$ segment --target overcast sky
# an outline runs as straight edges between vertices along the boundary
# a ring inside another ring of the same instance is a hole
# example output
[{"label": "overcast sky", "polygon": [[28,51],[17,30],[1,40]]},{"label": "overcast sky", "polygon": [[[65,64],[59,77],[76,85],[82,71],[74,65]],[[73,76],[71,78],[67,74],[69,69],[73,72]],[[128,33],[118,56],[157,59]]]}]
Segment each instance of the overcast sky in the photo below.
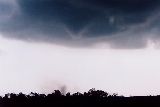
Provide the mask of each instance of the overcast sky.
[{"label": "overcast sky", "polygon": [[65,86],[67,91],[75,92],[78,91],[86,91],[92,88],[101,89],[112,93],[114,92],[125,95],[141,95],[160,94],[160,86],[158,85],[160,80],[160,52],[159,48],[160,46],[159,42],[160,40],[159,36],[160,22],[159,23],[160,15],[160,0],[0,0],[0,78],[0,94],[11,92],[21,92],[28,93],[32,91],[47,93],[51,92],[55,89],[60,89]]}]

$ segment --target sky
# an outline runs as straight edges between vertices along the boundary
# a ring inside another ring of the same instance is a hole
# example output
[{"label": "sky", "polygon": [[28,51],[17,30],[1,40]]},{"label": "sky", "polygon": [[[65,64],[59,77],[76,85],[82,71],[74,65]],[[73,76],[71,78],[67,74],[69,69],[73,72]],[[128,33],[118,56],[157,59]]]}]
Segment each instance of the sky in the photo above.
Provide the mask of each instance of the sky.
[{"label": "sky", "polygon": [[160,40],[159,36],[160,22],[159,23],[160,15],[160,0],[0,0],[0,79],[0,95],[10,92],[20,93],[18,92],[28,93],[32,91],[42,93],[49,93],[56,89],[64,90],[74,92],[80,91],[81,92],[87,91],[92,88],[101,89],[111,93],[117,93],[121,95],[155,95],[160,94],[160,86],[158,85],[160,80],[160,65],[159,67],[160,59]]}]

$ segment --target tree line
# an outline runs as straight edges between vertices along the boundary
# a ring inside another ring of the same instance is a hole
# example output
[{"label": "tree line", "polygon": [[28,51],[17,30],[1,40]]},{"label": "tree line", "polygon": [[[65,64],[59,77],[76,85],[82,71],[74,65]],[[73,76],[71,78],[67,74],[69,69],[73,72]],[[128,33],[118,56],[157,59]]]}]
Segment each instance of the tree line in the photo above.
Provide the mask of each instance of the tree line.
[{"label": "tree line", "polygon": [[111,107],[115,106],[130,107],[134,107],[138,106],[143,107],[154,107],[159,105],[160,107],[160,96],[133,96],[129,97],[119,96],[118,94],[114,93],[115,94],[110,94],[104,91],[100,90],[96,90],[93,88],[94,89],[90,89],[88,92],[80,93],[81,92],[74,93],[72,94],[68,92],[69,93],[64,94],[60,91],[58,90],[54,90],[54,92],[50,94],[43,94],[35,93],[31,92],[31,93],[27,95],[22,93],[17,94],[13,93],[9,93],[4,95],[3,98],[1,95],[0,100],[0,107],[67,107],[65,106],[74,107]]}]

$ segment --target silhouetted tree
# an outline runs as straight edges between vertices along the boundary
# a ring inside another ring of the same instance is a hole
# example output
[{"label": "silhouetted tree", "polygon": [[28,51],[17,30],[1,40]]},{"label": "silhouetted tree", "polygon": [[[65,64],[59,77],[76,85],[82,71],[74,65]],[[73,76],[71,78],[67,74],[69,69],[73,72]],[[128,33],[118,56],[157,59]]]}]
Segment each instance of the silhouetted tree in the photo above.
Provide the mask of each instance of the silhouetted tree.
[{"label": "silhouetted tree", "polygon": [[106,92],[101,90],[96,90],[94,87],[87,92],[82,93],[78,92],[72,94],[68,92],[66,95],[62,94],[61,91],[57,90],[56,90],[52,93],[47,95],[43,94],[35,93],[32,92],[28,95],[26,95],[22,93],[17,94],[13,93],[9,93],[4,95],[4,97],[0,97],[0,107],[67,107],[65,106],[74,107],[111,107],[115,106],[130,107],[138,107],[136,106],[145,107],[159,107],[160,105],[160,97],[158,96],[145,96],[133,97],[135,96],[129,97],[119,96],[116,93],[110,94]]}]

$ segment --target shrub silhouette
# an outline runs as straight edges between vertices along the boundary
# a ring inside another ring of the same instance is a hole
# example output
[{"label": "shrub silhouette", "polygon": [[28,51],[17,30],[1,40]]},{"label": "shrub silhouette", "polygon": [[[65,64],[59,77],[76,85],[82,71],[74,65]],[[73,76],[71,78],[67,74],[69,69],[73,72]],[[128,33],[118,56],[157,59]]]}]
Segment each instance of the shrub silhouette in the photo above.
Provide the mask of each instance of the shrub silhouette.
[{"label": "shrub silhouette", "polygon": [[134,107],[138,106],[143,107],[159,106],[160,104],[160,96],[143,96],[135,97],[137,96],[131,97],[118,96],[118,94],[112,94],[112,95],[104,91],[100,90],[96,90],[93,88],[88,91],[89,92],[79,93],[79,92],[72,94],[68,92],[65,96],[61,91],[57,90],[56,90],[52,93],[47,95],[43,94],[35,93],[32,92],[28,95],[26,95],[22,93],[17,94],[13,93],[9,93],[4,95],[4,97],[0,97],[0,107],[67,107],[65,106],[74,107],[110,107],[115,106],[130,107]]}]

